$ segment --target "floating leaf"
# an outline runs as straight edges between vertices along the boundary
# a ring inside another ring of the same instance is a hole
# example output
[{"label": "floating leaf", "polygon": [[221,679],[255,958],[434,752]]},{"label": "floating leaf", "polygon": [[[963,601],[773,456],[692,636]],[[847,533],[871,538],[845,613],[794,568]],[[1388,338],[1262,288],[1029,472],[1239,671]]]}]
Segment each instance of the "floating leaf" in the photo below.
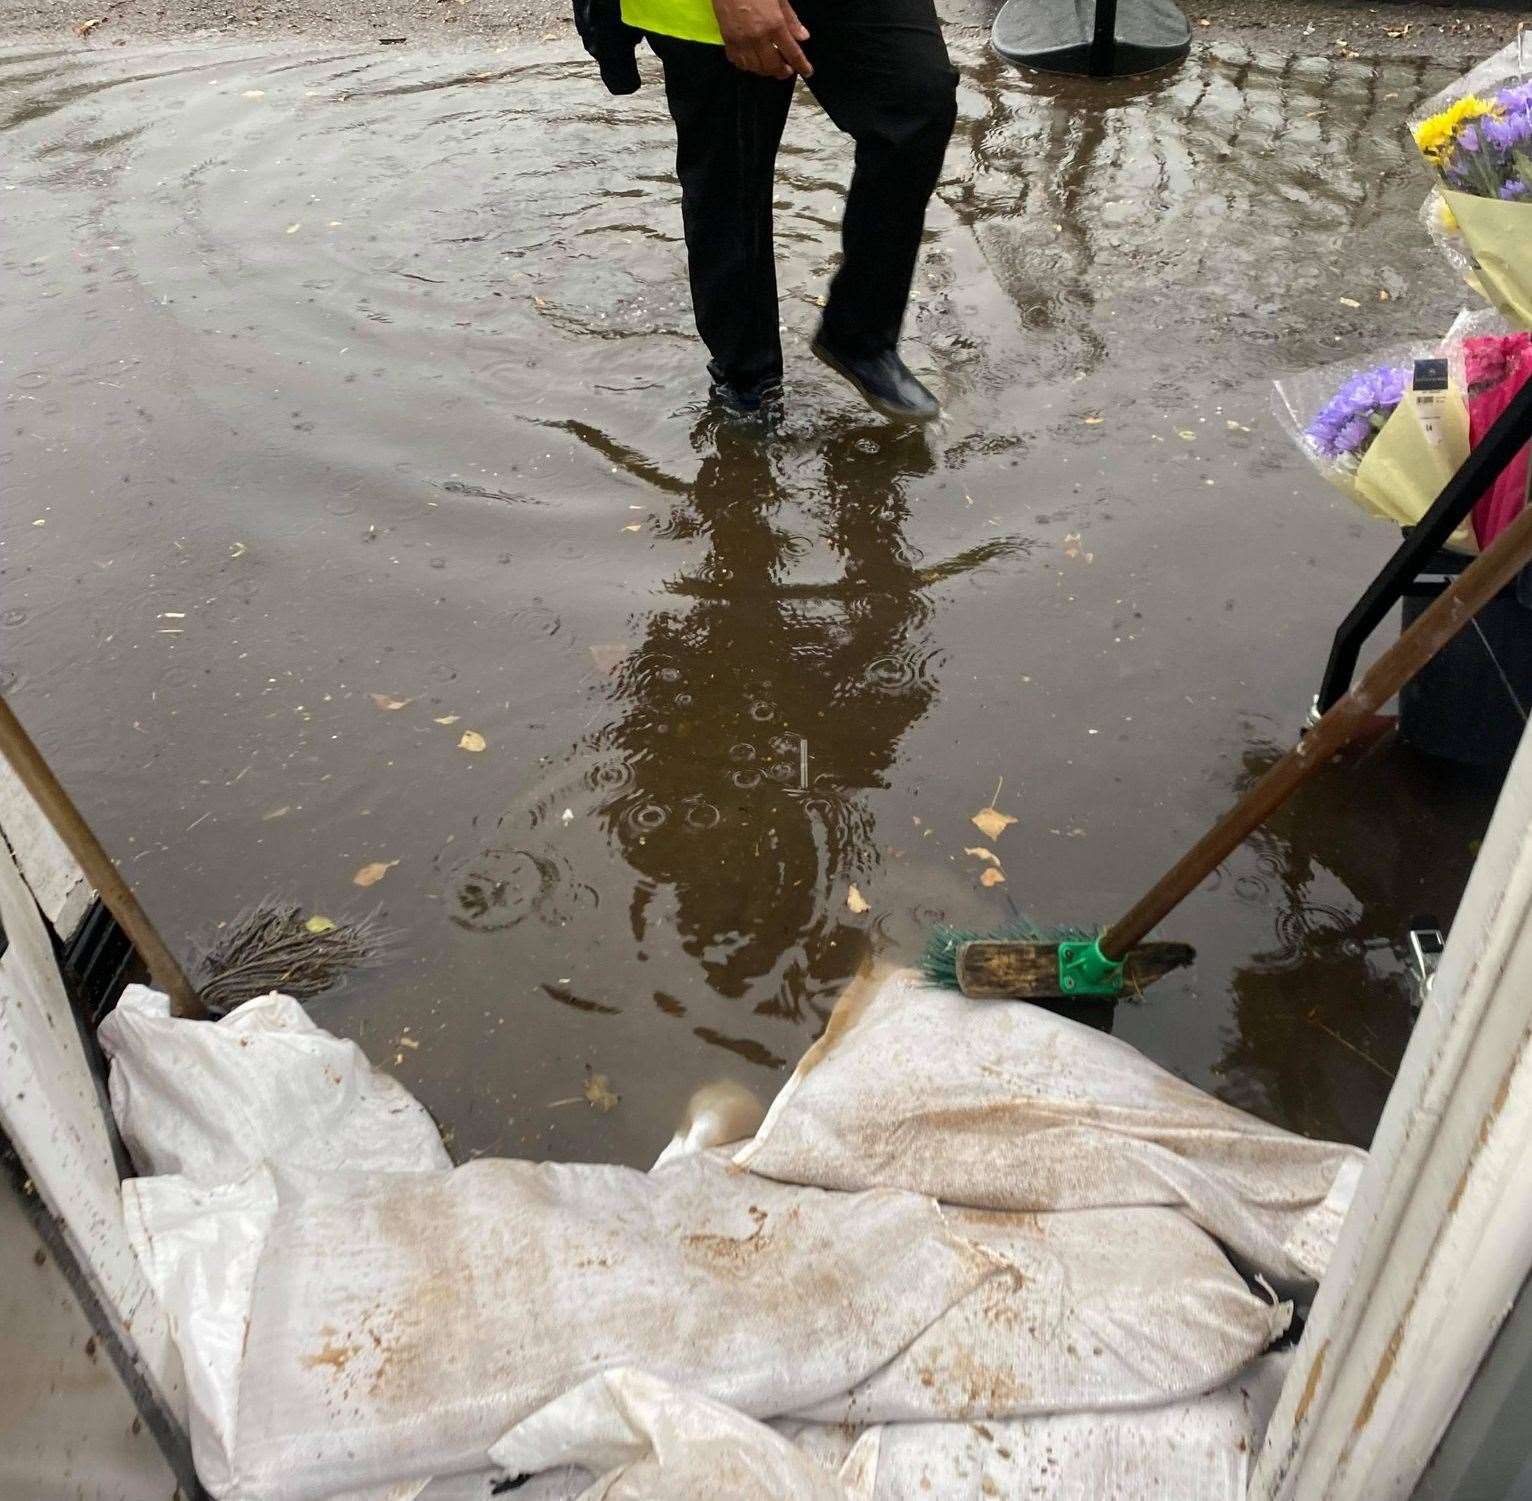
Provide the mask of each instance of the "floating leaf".
[{"label": "floating leaf", "polygon": [[1103,424],[1105,419],[1097,414],[1083,418],[1084,425],[1099,425]]},{"label": "floating leaf", "polygon": [[289,235],[296,233],[301,227],[301,221],[287,227],[285,233]]},{"label": "floating leaf", "polygon": [[354,884],[363,887],[369,887],[380,881],[400,861],[394,860],[386,862],[373,862],[363,865],[352,878]]},{"label": "floating leaf", "polygon": [[292,805],[282,805],[268,811],[262,815],[262,821],[273,821],[285,816],[292,811]]},{"label": "floating leaf", "polygon": [[1355,309],[1361,306],[1360,301],[1353,298],[1343,296],[1338,298],[1339,304]]},{"label": "floating leaf", "polygon": [[854,914],[863,914],[870,910],[870,905],[863,896],[857,886],[853,884],[850,888],[847,898],[847,906]]},{"label": "floating leaf", "polygon": [[477,732],[469,730],[463,733],[458,743],[459,748],[475,753],[485,751],[487,744],[485,738]]},{"label": "floating leaf", "polygon": [[561,822],[566,825],[572,822],[575,816],[572,809],[566,807],[560,816]]},{"label": "floating leaf", "polygon": [[90,19],[80,23],[75,28],[76,34],[82,38],[89,35],[92,31],[104,23],[108,18],[103,16]]},{"label": "floating leaf", "polygon": [[978,858],[984,861],[998,866],[1000,862],[999,857],[992,851],[984,847],[966,847],[964,853]]},{"label": "floating leaf", "polygon": [[456,714],[448,714],[434,719],[434,722],[440,725],[449,726],[458,722],[460,716]]},{"label": "floating leaf", "polygon": [[638,523],[634,523],[623,526],[622,530],[626,533],[636,533],[642,531],[642,524]]},{"label": "floating leaf", "polygon": [[971,822],[990,840],[995,840],[1008,827],[1017,822],[1016,818],[1002,813],[992,806],[988,806],[972,816]]},{"label": "floating leaf", "polygon": [[603,673],[610,674],[626,659],[631,649],[628,642],[594,643],[587,648],[597,669]]},{"label": "floating leaf", "polygon": [[335,930],[337,924],[327,916],[317,914],[308,918],[304,925],[305,930],[312,934],[320,934]]},{"label": "floating leaf", "polygon": [[1186,441],[1195,441],[1197,435],[1193,429],[1181,429],[1177,431],[1177,436]]},{"label": "floating leaf", "polygon": [[596,1109],[604,1113],[609,1112],[619,1103],[620,1096],[611,1090],[608,1078],[603,1074],[596,1073],[589,1076],[585,1081],[583,1091],[586,1100]]},{"label": "floating leaf", "polygon": [[384,711],[397,711],[407,706],[415,700],[411,698],[396,698],[390,695],[381,693],[374,693],[370,695],[377,708]]},{"label": "floating leaf", "polygon": [[1006,877],[999,868],[990,867],[985,869],[980,878],[980,884],[987,888],[1005,883]]}]

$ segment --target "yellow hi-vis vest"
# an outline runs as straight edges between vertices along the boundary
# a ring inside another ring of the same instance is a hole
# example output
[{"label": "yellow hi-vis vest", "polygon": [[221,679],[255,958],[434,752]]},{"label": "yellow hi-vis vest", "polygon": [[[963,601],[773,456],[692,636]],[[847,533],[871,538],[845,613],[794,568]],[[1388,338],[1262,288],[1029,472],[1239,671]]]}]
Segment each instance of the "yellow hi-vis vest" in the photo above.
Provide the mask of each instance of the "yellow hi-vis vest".
[{"label": "yellow hi-vis vest", "polygon": [[723,44],[711,0],[621,0],[622,19],[629,25],[642,30],[696,42]]}]

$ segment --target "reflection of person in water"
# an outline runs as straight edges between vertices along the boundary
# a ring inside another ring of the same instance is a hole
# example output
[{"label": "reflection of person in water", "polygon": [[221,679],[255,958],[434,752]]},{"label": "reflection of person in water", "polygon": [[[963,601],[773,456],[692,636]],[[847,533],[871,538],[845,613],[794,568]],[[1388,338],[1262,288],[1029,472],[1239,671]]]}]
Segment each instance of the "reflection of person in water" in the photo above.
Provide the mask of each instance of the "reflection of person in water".
[{"label": "reflection of person in water", "polygon": [[631,915],[635,936],[643,941],[657,891],[668,889],[683,947],[701,963],[714,990],[731,997],[757,996],[761,1011],[792,1016],[853,972],[865,947],[865,931],[848,919],[847,886],[866,872],[872,857],[872,819],[858,794],[882,785],[903,735],[929,708],[937,687],[928,669],[926,586],[1005,550],[995,542],[935,568],[921,568],[902,537],[905,479],[932,466],[922,437],[874,429],[842,434],[824,451],[825,537],[846,564],[843,578],[827,585],[789,583],[783,577],[800,542],[775,524],[781,493],[768,446],[722,426],[699,436],[710,448],[676,518],[678,530],[706,533],[711,549],[702,569],[671,587],[691,604],[656,613],[617,675],[623,710],[599,744],[622,755],[632,778],[602,810],[614,839],[642,878]]}]

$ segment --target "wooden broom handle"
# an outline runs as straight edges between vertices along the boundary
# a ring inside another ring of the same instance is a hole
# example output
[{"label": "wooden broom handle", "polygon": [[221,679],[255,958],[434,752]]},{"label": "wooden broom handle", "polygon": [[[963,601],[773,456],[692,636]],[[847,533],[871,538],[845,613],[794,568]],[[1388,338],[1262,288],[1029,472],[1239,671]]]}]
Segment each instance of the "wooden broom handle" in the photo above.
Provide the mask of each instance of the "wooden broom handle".
[{"label": "wooden broom handle", "polygon": [[172,1016],[203,1020],[208,1014],[181,966],[25,730],[4,698],[0,695],[0,748],[20,781],[36,801],[104,903],[146,963],[155,984],[169,995]]},{"label": "wooden broom handle", "polygon": [[1101,933],[1099,948],[1110,959],[1121,960],[1302,785],[1359,735],[1373,715],[1426,665],[1532,558],[1532,508],[1530,504],[1488,549],[1475,559],[1374,663],[1355,686],[1338,701],[1124,916]]}]

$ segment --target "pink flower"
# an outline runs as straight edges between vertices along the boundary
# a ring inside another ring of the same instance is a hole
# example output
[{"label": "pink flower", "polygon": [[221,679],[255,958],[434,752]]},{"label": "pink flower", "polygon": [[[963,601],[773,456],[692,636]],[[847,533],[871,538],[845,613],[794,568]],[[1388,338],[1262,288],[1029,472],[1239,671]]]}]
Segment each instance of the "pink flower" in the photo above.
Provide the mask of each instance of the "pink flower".
[{"label": "pink flower", "polygon": [[1487,336],[1467,339],[1464,344],[1465,377],[1470,393],[1495,385],[1505,378],[1509,370],[1532,351],[1532,333],[1521,332],[1505,336]]},{"label": "pink flower", "polygon": [[[1506,350],[1501,376],[1496,384],[1469,399],[1470,445],[1476,447],[1521,387],[1532,375],[1532,337],[1524,333],[1503,340],[1467,341],[1516,345],[1515,350]],[[1473,531],[1481,549],[1486,548],[1520,515],[1526,500],[1528,480],[1528,451],[1523,449],[1475,506],[1472,515]]]}]

